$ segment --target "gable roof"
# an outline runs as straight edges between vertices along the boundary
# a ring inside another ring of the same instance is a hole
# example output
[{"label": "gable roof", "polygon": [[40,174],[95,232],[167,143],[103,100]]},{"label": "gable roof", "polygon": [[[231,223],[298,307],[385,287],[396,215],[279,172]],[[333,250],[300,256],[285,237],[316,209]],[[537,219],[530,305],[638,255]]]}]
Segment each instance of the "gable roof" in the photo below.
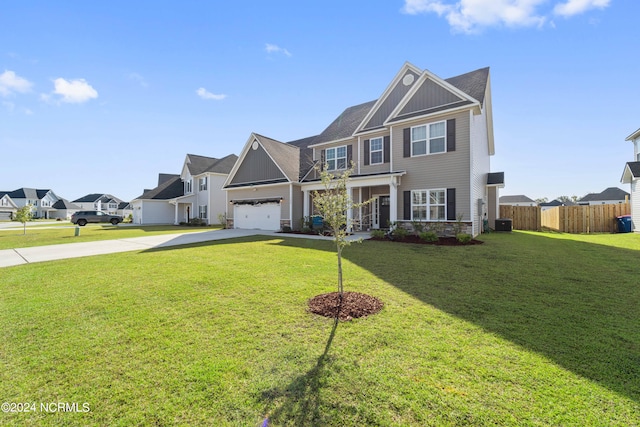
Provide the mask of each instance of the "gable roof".
[{"label": "gable roof", "polygon": [[[422,71],[406,62],[379,99],[346,108],[327,128],[316,137],[311,146],[350,138],[359,133],[384,128],[387,124],[406,119],[458,107],[476,105],[483,106],[487,100],[485,96],[489,82],[489,66],[446,79],[442,79],[427,70]],[[425,95],[437,92],[439,101],[431,101],[425,104],[423,99]],[[408,79],[412,82],[404,86],[403,78],[410,75],[416,80]]]},{"label": "gable roof", "polygon": [[38,190],[31,188],[23,188],[25,187],[18,189],[11,192],[9,192],[9,196],[14,199],[32,199],[39,200],[38,194]]},{"label": "gable roof", "polygon": [[621,182],[626,184],[630,183],[635,179],[640,178],[640,161],[636,161],[634,162],[628,162],[626,163],[622,178],[621,177]]},{"label": "gable roof", "polygon": [[615,201],[624,200],[631,195],[627,192],[617,187],[610,187],[599,193],[590,193],[580,199],[579,202],[598,201]]},{"label": "gable roof", "polygon": [[70,202],[67,199],[61,198],[52,205],[53,208],[62,210],[65,209],[69,210],[70,209],[76,209],[80,211],[81,207]]},{"label": "gable roof", "polygon": [[630,141],[635,139],[639,137],[640,137],[640,129],[637,130],[628,136],[625,140],[626,141]]},{"label": "gable roof", "polygon": [[308,146],[318,137],[317,136],[313,136],[292,141],[288,142],[287,144],[298,147],[300,151],[299,155],[300,159],[299,168],[299,179],[302,179],[313,167],[315,163],[313,159],[313,149]]},{"label": "gable roof", "polygon": [[257,138],[267,153],[282,171],[289,181],[296,182],[299,180],[300,170],[300,151],[299,147],[289,144],[283,143],[278,141],[261,135],[255,134]]},{"label": "gable roof", "polygon": [[141,195],[133,200],[139,199],[150,200],[169,200],[184,195],[184,186],[178,174],[161,174],[163,179],[163,182],[153,189],[147,190]]},{"label": "gable roof", "polygon": [[508,195],[506,196],[501,196],[499,199],[499,203],[536,203],[535,201],[524,195]]},{"label": "gable roof", "polygon": [[114,196],[109,194],[99,193],[92,193],[72,201],[75,203],[94,203],[99,201],[102,203],[114,202],[119,203],[123,201]]},{"label": "gable roof", "polygon": [[187,154],[185,162],[190,174],[193,176],[202,174],[207,172],[225,174],[229,174],[237,159],[237,155],[231,154],[226,156],[221,159],[191,154]]}]

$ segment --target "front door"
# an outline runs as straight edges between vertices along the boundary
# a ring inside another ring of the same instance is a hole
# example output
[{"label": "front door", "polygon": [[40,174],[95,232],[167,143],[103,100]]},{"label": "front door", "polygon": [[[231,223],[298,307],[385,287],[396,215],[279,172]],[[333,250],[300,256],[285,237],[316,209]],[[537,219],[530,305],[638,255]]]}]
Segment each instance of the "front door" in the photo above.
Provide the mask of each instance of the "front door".
[{"label": "front door", "polygon": [[378,196],[378,205],[379,219],[378,223],[380,228],[386,228],[389,226],[390,212],[390,196],[388,195]]}]

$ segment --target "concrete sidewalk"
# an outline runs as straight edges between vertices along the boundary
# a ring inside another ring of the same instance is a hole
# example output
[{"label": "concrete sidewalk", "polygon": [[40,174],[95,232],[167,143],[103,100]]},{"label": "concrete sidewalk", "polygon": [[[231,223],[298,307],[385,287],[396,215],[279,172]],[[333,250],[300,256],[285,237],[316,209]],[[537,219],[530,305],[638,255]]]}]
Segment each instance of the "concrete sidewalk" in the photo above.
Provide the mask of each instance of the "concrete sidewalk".
[{"label": "concrete sidewalk", "polygon": [[[230,229],[222,229],[220,230],[174,234],[158,235],[152,236],[78,243],[73,243],[35,247],[0,250],[0,268],[31,263],[106,254],[175,246],[219,240],[258,235],[272,236],[281,238],[290,237],[331,240],[331,237],[289,234],[258,230]],[[353,235],[354,240],[363,236]]]}]

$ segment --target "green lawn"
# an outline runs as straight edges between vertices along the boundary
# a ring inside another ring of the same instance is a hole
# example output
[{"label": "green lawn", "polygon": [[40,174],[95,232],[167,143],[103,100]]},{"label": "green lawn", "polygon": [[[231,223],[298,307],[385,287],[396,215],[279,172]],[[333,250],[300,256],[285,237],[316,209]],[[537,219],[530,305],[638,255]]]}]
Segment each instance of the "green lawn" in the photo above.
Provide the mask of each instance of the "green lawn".
[{"label": "green lawn", "polygon": [[[0,395],[5,402],[36,402],[36,413],[0,413],[0,425],[93,425],[97,426],[172,425],[259,426],[267,415],[271,426],[457,426],[461,425],[586,426],[630,426],[640,424],[640,265],[640,236],[634,234],[586,236],[518,232],[483,236],[486,244],[466,247],[441,247],[368,241],[344,249],[345,290],[370,293],[384,301],[386,308],[372,317],[341,323],[305,312],[309,297],[336,289],[336,256],[331,242],[290,238],[254,237],[189,246],[33,264],[0,270]],[[40,402],[88,403],[89,413],[42,412]]]},{"label": "green lawn", "polygon": [[75,225],[68,223],[61,225],[55,223],[27,227],[25,235],[22,227],[0,230],[0,249],[9,249],[69,243],[73,243],[137,237],[153,235],[204,231],[217,229],[221,226],[201,227],[191,227],[166,225],[160,226],[142,226],[89,224],[83,227],[79,227],[79,236],[75,236]]}]

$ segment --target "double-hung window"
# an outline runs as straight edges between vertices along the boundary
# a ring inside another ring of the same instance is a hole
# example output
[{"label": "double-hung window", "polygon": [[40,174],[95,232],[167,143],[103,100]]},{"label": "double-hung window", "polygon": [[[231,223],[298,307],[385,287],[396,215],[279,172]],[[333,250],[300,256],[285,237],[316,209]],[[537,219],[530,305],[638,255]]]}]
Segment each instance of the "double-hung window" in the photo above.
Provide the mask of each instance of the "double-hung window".
[{"label": "double-hung window", "polygon": [[193,193],[192,192],[192,181],[191,179],[184,181],[184,190],[185,194]]},{"label": "double-hung window", "polygon": [[347,165],[347,150],[346,146],[340,146],[338,147],[330,148],[326,149],[325,154],[326,157],[325,160],[327,164],[327,170],[337,170],[346,169]]},{"label": "double-hung window", "polygon": [[446,121],[442,121],[426,125],[418,126],[411,128],[411,144],[412,156],[424,155],[429,154],[442,153],[446,151]]},{"label": "double-hung window", "polygon": [[383,164],[383,138],[379,137],[370,139],[370,165],[379,164]]},{"label": "double-hung window", "polygon": [[442,221],[446,219],[446,190],[442,189],[438,189],[434,190],[413,190],[411,199],[412,205],[412,220],[416,221],[420,220],[425,221]]},{"label": "double-hung window", "polygon": [[202,219],[207,219],[207,205],[200,205],[199,208],[199,218]]},{"label": "double-hung window", "polygon": [[203,191],[207,190],[207,177],[203,177],[199,178],[199,191]]}]

